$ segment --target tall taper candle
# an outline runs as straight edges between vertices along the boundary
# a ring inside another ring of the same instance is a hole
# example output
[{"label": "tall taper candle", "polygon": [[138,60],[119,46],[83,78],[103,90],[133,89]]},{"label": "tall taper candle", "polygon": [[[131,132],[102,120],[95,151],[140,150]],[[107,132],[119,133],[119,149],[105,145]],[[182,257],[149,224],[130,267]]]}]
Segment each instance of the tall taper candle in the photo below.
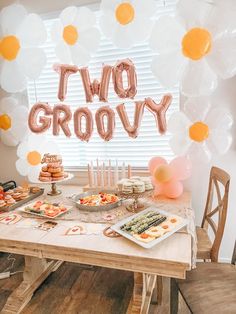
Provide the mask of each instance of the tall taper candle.
[{"label": "tall taper candle", "polygon": [[123,162],[122,167],[122,179],[126,178],[126,173],[125,166],[125,162]]},{"label": "tall taper candle", "polygon": [[99,162],[97,158],[97,186],[100,186],[101,184],[101,179],[100,175]]},{"label": "tall taper candle", "polygon": [[91,173],[91,185],[93,188],[94,184],[94,174],[93,163],[91,160],[91,165],[90,169]]},{"label": "tall taper candle", "polygon": [[128,164],[128,178],[130,179],[132,175],[131,168],[130,164],[129,166]]},{"label": "tall taper candle", "polygon": [[116,163],[114,175],[114,186],[116,186],[119,179],[118,168],[118,162],[116,159]]},{"label": "tall taper candle", "polygon": [[104,161],[101,167],[101,187],[104,187],[104,182],[105,170],[105,166]]},{"label": "tall taper candle", "polygon": [[112,179],[111,175],[112,177],[111,170],[111,160],[109,160],[108,171],[107,182],[107,186],[110,187],[111,185]]},{"label": "tall taper candle", "polygon": [[90,166],[88,163],[88,181],[89,187],[92,187],[91,172]]}]

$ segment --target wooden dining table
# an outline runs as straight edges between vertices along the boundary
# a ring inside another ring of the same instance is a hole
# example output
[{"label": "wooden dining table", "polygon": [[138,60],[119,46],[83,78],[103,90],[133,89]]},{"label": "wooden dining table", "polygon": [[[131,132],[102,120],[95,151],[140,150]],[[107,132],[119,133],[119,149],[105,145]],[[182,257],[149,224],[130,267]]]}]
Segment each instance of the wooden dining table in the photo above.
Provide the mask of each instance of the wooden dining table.
[{"label": "wooden dining table", "polygon": [[[51,273],[57,270],[64,261],[110,268],[130,271],[134,273],[134,283],[133,294],[128,308],[127,313],[148,313],[153,291],[157,281],[162,277],[168,277],[184,279],[187,271],[191,270],[192,262],[192,236],[187,232],[177,232],[157,245],[150,249],[146,249],[122,237],[113,238],[107,237],[102,233],[83,236],[65,236],[65,226],[59,222],[57,227],[47,232],[34,228],[19,228],[16,224],[10,225],[0,224],[0,252],[6,252],[24,255],[25,263],[22,283],[12,293],[8,298],[6,303],[1,313],[20,313],[30,300],[34,292]],[[171,206],[175,206],[175,203],[189,209],[191,202],[191,193],[185,192],[180,198],[175,201],[171,201]],[[81,187],[68,185],[61,188],[64,196],[78,193],[82,191]],[[158,198],[155,203],[158,207]]]}]

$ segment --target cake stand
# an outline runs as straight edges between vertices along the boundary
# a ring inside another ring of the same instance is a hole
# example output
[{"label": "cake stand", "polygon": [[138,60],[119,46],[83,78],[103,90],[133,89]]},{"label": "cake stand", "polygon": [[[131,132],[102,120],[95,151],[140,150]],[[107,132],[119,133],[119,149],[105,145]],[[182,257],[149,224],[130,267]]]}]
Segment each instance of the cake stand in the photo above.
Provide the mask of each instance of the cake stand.
[{"label": "cake stand", "polygon": [[68,177],[58,181],[43,182],[39,180],[38,180],[33,183],[42,184],[51,184],[51,191],[48,192],[47,195],[54,196],[60,195],[62,192],[62,191],[57,189],[57,183],[61,183],[69,180],[73,178],[75,176],[71,173],[67,173],[68,175]]},{"label": "cake stand", "polygon": [[140,202],[139,198],[146,198],[152,196],[153,192],[153,189],[151,190],[140,193],[133,193],[127,194],[122,192],[118,192],[118,196],[122,198],[123,199],[130,199],[134,201],[130,204],[126,206],[126,209],[131,212],[133,213],[137,213],[143,209],[144,208],[144,204]]}]

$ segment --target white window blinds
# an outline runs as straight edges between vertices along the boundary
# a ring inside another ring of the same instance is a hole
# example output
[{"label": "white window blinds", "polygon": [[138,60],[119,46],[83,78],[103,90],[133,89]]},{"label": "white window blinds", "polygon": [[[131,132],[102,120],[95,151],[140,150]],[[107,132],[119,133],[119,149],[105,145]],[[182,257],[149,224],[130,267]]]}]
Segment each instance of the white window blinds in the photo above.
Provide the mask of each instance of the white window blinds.
[{"label": "white window blinds", "polygon": [[[115,159],[129,163],[134,167],[146,167],[149,159],[153,156],[158,155],[170,159],[174,156],[169,146],[169,134],[159,135],[154,117],[146,108],[143,118],[139,134],[139,136],[135,139],[130,138],[124,129],[115,108],[119,104],[124,102],[129,117],[133,122],[134,105],[133,101],[119,99],[116,95],[113,88],[113,84],[111,82],[109,92],[108,103],[114,110],[116,114],[116,125],[114,137],[108,142],[104,142],[97,133],[95,122],[94,125],[94,131],[89,143],[82,142],[74,135],[73,128],[73,120],[70,126],[72,134],[71,138],[67,138],[61,130],[59,137],[52,136],[52,130],[48,131],[47,136],[55,141],[59,145],[65,166],[71,168],[75,168],[86,166],[88,161],[94,160],[98,158],[102,160]],[[113,65],[119,60],[129,58],[133,61],[136,67],[138,82],[135,100],[143,100],[147,97],[151,97],[154,101],[159,102],[165,93],[171,93],[173,97],[173,101],[167,112],[167,118],[175,111],[179,109],[179,91],[177,87],[171,90],[164,89],[151,73],[150,66],[153,54],[146,42],[129,50],[117,49],[108,39],[102,37],[99,49],[95,55],[93,56],[89,65],[89,70],[91,79],[100,78],[102,65],[103,63]],[[51,105],[61,103],[57,98],[58,84],[58,74],[53,71],[52,66],[54,63],[58,63],[50,37],[50,32],[51,26],[55,19],[46,19],[45,23],[48,33],[48,40],[44,46],[47,56],[47,65],[38,80],[34,82],[29,82],[28,87],[28,92],[29,102],[31,106],[37,101],[47,102]],[[107,104],[99,102],[96,95],[92,104],[86,104],[84,92],[80,75],[79,73],[70,76],[66,100],[63,102],[71,107],[72,112],[80,106],[87,106],[93,111],[93,116],[98,108]],[[175,0],[158,1],[158,16],[165,14],[173,13],[175,6]]]}]

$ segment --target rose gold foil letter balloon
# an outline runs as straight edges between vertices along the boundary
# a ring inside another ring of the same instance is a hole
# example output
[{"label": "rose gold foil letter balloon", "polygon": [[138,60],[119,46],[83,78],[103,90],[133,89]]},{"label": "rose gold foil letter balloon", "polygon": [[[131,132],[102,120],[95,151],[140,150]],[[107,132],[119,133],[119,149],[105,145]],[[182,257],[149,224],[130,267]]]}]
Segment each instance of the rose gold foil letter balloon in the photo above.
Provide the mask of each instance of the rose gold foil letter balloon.
[{"label": "rose gold foil letter balloon", "polygon": [[108,98],[108,93],[110,78],[111,76],[112,66],[106,65],[104,65],[102,70],[101,81],[95,79],[92,84],[91,82],[89,72],[87,67],[81,68],[79,70],[82,80],[84,88],[86,98],[86,102],[93,102],[94,95],[98,95],[99,97],[99,101],[106,102],[108,101],[107,96]]},{"label": "rose gold foil letter balloon", "polygon": [[66,97],[67,91],[67,89],[68,79],[70,75],[76,73],[78,70],[77,66],[72,65],[60,64],[55,64],[54,63],[53,68],[59,75],[59,83],[58,94],[58,98],[60,101],[64,101]]},{"label": "rose gold foil letter balloon", "polygon": [[[60,130],[60,126],[66,136],[70,138],[71,134],[68,124],[70,121],[72,117],[71,111],[69,107],[69,106],[61,104],[59,105],[55,105],[53,109],[53,135],[59,135]],[[61,113],[63,113],[63,116],[61,116]]]},{"label": "rose gold foil letter balloon", "polygon": [[145,105],[151,113],[155,116],[157,127],[160,133],[163,134],[165,133],[167,129],[166,120],[166,112],[168,109],[170,105],[172,100],[172,96],[169,94],[165,95],[164,95],[160,103],[158,104],[154,102],[151,98],[146,98],[145,101]]},{"label": "rose gold foil letter balloon", "polygon": [[[121,98],[129,98],[133,99],[137,92],[137,77],[135,67],[133,63],[130,59],[126,59],[124,60],[118,61],[113,69],[113,79],[114,89],[117,95]],[[126,89],[124,88],[123,77],[123,71],[126,71],[127,74],[128,86]]]},{"label": "rose gold foil letter balloon", "polygon": [[139,135],[138,134],[141,123],[144,110],[145,102],[140,101],[136,101],[135,103],[135,107],[134,120],[133,126],[130,124],[128,116],[126,112],[125,105],[123,104],[118,105],[116,108],[124,128],[130,137],[135,138]]},{"label": "rose gold foil letter balloon", "polygon": [[[88,142],[92,134],[93,130],[93,121],[92,112],[86,107],[81,107],[76,110],[74,114],[74,130],[77,137],[83,141],[87,141]],[[82,120],[83,116],[85,120],[85,131],[82,130]]]},{"label": "rose gold foil letter balloon", "polygon": [[[106,141],[109,141],[113,137],[115,126],[115,114],[113,110],[108,106],[103,106],[97,110],[95,116],[97,127],[98,135],[99,133],[100,137]],[[108,118],[107,119],[107,129],[105,129],[104,122],[104,117]]]},{"label": "rose gold foil letter balloon", "polygon": [[[42,133],[49,129],[51,125],[51,117],[46,117],[46,116],[52,115],[53,111],[49,105],[45,103],[36,103],[31,109],[28,118],[28,124],[31,131],[35,133]],[[38,121],[40,122],[38,124],[37,120],[38,116],[40,111],[44,112],[44,116],[40,116]]]}]

